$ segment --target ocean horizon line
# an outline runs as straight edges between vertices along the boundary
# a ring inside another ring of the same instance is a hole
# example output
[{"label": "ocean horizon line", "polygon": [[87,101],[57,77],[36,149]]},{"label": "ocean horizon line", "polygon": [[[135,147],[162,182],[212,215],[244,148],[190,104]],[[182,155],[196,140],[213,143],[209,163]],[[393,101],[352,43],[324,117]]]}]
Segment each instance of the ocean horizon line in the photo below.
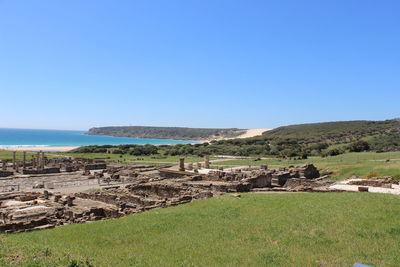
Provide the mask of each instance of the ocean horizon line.
[{"label": "ocean horizon line", "polygon": [[144,145],[148,144],[157,145],[164,145],[181,144],[196,143],[196,140],[180,140],[166,139],[146,138],[124,137],[105,136],[97,135],[87,135],[84,131],[66,130],[50,130],[28,129],[0,128],[0,149],[25,148],[29,148],[71,147],[75,147],[95,145]]}]

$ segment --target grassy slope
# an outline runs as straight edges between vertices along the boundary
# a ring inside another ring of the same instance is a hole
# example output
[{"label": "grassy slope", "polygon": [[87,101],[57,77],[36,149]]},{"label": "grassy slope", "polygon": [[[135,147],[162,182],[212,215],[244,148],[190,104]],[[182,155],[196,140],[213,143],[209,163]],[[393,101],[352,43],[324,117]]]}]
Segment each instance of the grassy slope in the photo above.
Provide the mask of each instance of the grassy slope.
[{"label": "grassy slope", "polygon": [[164,209],[158,209],[112,221],[105,221],[82,225],[73,225],[50,230],[12,235],[0,235],[0,266],[14,265],[47,266],[66,265],[75,262],[89,262],[95,266],[244,266],[350,266],[357,261],[378,266],[400,266],[400,196],[365,193],[343,193],[321,194],[295,193],[297,194],[244,194],[238,199],[228,195]]},{"label": "grassy slope", "polygon": [[394,131],[398,132],[400,129],[400,122],[395,120],[389,120],[385,121],[352,121],[330,122],[306,124],[294,125],[280,127],[264,133],[263,138],[291,138],[303,140],[304,143],[321,142],[325,142],[344,143],[360,139],[361,138],[378,134],[382,134],[388,131]]}]

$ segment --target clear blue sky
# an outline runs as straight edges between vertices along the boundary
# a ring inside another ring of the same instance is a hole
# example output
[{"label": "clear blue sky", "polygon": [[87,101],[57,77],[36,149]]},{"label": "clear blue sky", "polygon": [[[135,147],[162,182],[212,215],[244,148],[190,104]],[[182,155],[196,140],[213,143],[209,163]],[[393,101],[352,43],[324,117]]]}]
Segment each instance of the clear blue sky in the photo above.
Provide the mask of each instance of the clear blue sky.
[{"label": "clear blue sky", "polygon": [[201,0],[102,1],[98,0],[30,1],[0,0],[0,127],[63,129],[87,129],[93,126],[122,125],[135,125],[211,127],[267,128],[296,123],[362,119],[379,120],[400,117],[400,1],[352,0],[303,1]]}]

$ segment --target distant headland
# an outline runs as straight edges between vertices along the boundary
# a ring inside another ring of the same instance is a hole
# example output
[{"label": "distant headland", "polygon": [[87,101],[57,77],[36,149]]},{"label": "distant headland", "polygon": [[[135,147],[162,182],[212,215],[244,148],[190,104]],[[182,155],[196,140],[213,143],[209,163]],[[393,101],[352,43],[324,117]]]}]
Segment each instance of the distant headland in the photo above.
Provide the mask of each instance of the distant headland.
[{"label": "distant headland", "polygon": [[110,126],[108,127],[97,127],[89,129],[87,133],[89,135],[97,135],[106,136],[140,138],[153,138],[162,139],[185,140],[196,140],[200,141],[217,140],[221,140],[235,138],[244,138],[257,136],[270,129],[255,129],[247,130],[249,129],[227,128],[198,128],[176,127],[166,127],[144,126]]}]

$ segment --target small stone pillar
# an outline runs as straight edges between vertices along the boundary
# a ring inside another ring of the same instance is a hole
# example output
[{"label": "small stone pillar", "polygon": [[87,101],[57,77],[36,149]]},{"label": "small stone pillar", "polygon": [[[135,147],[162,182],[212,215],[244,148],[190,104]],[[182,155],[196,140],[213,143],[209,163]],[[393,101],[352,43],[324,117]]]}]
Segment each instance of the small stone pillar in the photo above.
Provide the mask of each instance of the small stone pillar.
[{"label": "small stone pillar", "polygon": [[45,166],[44,161],[44,152],[40,151],[39,158],[39,166],[40,170],[43,170],[44,168],[44,164]]},{"label": "small stone pillar", "polygon": [[267,164],[263,164],[259,167],[264,170],[268,170],[268,165]]},{"label": "small stone pillar", "polygon": [[41,169],[45,169],[44,168],[46,164],[46,159],[44,153],[45,152],[41,152]]},{"label": "small stone pillar", "polygon": [[44,199],[48,200],[49,198],[49,192],[46,190],[44,190],[43,194],[44,192]]},{"label": "small stone pillar", "polygon": [[23,161],[22,166],[24,170],[26,166],[26,151],[23,151]]},{"label": "small stone pillar", "polygon": [[180,158],[179,169],[179,171],[185,171],[185,166],[184,165],[185,159],[184,158]]},{"label": "small stone pillar", "polygon": [[7,164],[8,164],[7,160],[2,160],[2,170],[5,171],[7,170]]},{"label": "small stone pillar", "polygon": [[37,164],[36,165],[36,160],[35,156],[32,156],[32,168],[36,168]]},{"label": "small stone pillar", "polygon": [[193,163],[189,163],[188,166],[188,170],[193,170]]},{"label": "small stone pillar", "polygon": [[66,198],[67,204],[69,207],[73,206],[73,201],[75,198],[76,197],[68,196]]},{"label": "small stone pillar", "polygon": [[40,168],[40,152],[37,152],[36,157],[36,167],[38,171]]},{"label": "small stone pillar", "polygon": [[208,169],[210,168],[210,159],[208,155],[204,157],[205,162],[204,165],[205,168]]},{"label": "small stone pillar", "polygon": [[201,169],[202,167],[201,163],[198,162],[197,165],[197,169]]},{"label": "small stone pillar", "polygon": [[54,202],[58,203],[60,201],[61,197],[62,196],[58,194],[54,196]]},{"label": "small stone pillar", "polygon": [[16,151],[13,151],[13,169],[16,170],[17,169],[16,164]]}]

